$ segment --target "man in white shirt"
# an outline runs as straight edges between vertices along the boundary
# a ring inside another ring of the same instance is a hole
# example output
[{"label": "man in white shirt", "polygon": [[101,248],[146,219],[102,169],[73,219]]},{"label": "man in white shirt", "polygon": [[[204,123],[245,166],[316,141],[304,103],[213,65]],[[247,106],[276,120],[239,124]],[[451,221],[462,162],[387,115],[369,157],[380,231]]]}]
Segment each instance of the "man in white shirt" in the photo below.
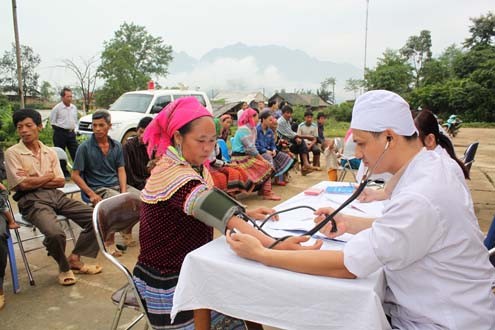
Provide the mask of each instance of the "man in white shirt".
[{"label": "man in white shirt", "polygon": [[[64,87],[61,92],[61,100],[52,110],[50,114],[50,120],[53,130],[53,142],[54,146],[59,147],[65,150],[67,148],[71,156],[74,161],[78,145],[76,138],[75,130],[78,118],[76,105],[72,104],[72,93],[71,89]],[[65,161],[60,161],[63,172],[66,179],[70,179],[70,174],[67,169],[67,165]]]},{"label": "man in white shirt", "polygon": [[[344,278],[365,277],[382,268],[388,284],[384,303],[393,328],[404,329],[495,329],[495,297],[490,289],[495,279],[495,270],[489,261],[487,249],[483,245],[483,236],[480,230],[468,196],[464,193],[463,183],[447,159],[434,152],[423,149],[418,141],[417,132],[407,103],[395,93],[379,90],[365,93],[357,100],[353,110],[351,126],[356,144],[356,156],[377,173],[389,172],[393,174],[390,200],[386,201],[382,216],[377,219],[362,218],[345,215],[336,215],[337,232],[332,234],[330,224],[323,228],[322,232],[332,238],[347,233],[356,234],[341,251],[277,251],[263,248],[257,240],[248,235],[240,234],[227,235],[227,240],[237,254],[273,266],[306,273]],[[317,222],[321,221],[332,209],[319,209]]]}]

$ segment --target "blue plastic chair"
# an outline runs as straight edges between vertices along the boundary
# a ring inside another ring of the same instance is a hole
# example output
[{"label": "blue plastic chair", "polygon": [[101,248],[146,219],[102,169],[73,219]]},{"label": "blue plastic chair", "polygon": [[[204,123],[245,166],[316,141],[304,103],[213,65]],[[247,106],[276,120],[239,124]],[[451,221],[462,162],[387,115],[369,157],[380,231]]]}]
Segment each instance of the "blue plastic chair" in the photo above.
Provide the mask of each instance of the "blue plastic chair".
[{"label": "blue plastic chair", "polygon": [[222,155],[222,159],[226,162],[230,164],[231,160],[228,148],[226,142],[222,139],[217,139],[217,143],[220,149]]},{"label": "blue plastic chair", "polygon": [[494,217],[491,224],[486,237],[484,241],[484,244],[489,251],[490,253],[490,259],[491,263],[495,266],[495,217]]}]

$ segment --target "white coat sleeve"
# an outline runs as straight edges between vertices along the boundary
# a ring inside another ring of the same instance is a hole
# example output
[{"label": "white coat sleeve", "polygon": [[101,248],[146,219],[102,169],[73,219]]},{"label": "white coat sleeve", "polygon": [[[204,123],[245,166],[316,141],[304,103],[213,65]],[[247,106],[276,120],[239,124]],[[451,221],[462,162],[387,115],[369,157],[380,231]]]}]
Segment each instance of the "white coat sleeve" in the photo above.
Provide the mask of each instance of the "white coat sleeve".
[{"label": "white coat sleeve", "polygon": [[359,277],[365,277],[382,267],[386,267],[391,270],[400,270],[421,259],[430,252],[434,244],[441,238],[444,231],[444,219],[440,218],[439,213],[431,203],[422,196],[412,193],[406,193],[389,202],[383,212],[383,216],[375,221],[371,228],[359,233],[347,243],[344,249],[344,263],[348,270]]}]

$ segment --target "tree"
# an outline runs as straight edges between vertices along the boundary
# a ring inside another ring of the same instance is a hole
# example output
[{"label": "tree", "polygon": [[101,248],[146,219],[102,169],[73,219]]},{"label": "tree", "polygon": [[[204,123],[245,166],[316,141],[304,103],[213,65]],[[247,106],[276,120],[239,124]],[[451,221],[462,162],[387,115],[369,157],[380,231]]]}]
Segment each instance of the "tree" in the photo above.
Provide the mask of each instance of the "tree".
[{"label": "tree", "polygon": [[367,69],[365,73],[365,81],[364,85],[367,90],[384,89],[395,92],[401,95],[405,95],[410,89],[413,80],[412,69],[405,58],[399,55],[397,51],[387,49],[384,53],[382,58],[379,58],[376,68],[373,70]]},{"label": "tree", "polygon": [[[324,100],[332,104],[335,104],[335,87],[336,79],[333,77],[329,77],[320,83],[320,89],[317,89],[317,95]],[[328,89],[331,84],[332,88],[332,92]]]},{"label": "tree", "polygon": [[352,91],[354,94],[354,99],[358,98],[357,97],[357,94],[360,90],[365,85],[363,80],[357,79],[353,79],[351,78],[346,81],[345,91]]},{"label": "tree", "polygon": [[495,15],[490,11],[486,16],[482,15],[479,17],[470,19],[472,22],[474,24],[470,26],[469,31],[471,33],[471,37],[467,38],[464,43],[464,47],[469,48],[475,48],[481,46],[495,45]]},{"label": "tree", "polygon": [[144,27],[136,25],[132,23],[123,23],[115,33],[112,39],[104,43],[104,50],[101,56],[101,63],[99,67],[99,76],[105,80],[105,83],[99,94],[99,101],[108,104],[112,102],[121,94],[128,91],[146,88],[146,85],[153,75],[155,78],[167,76],[167,66],[172,59],[172,50],[171,46],[165,45],[161,37],[154,37],[148,33]]},{"label": "tree", "polygon": [[81,66],[75,63],[75,62],[69,59],[63,59],[63,67],[70,70],[75,76],[78,82],[78,86],[81,90],[82,97],[83,101],[83,111],[85,112],[89,110],[91,105],[96,84],[97,77],[98,73],[97,65],[98,59],[94,56],[86,60],[80,57]]},{"label": "tree", "polygon": [[413,69],[413,73],[415,80],[415,86],[419,87],[422,77],[422,71],[425,64],[430,60],[432,55],[431,48],[432,44],[430,31],[426,30],[422,30],[419,36],[411,36],[406,43],[406,45],[400,50],[400,54],[409,60],[411,64]]},{"label": "tree", "polygon": [[[31,96],[39,94],[38,87],[38,83],[39,75],[36,71],[36,67],[40,64],[41,60],[39,55],[34,53],[33,48],[22,44],[21,48],[21,52],[22,74],[23,88],[25,95],[31,95]],[[17,77],[17,70],[15,45],[12,45],[12,49],[9,51],[5,51],[4,54],[0,60],[0,85],[4,91],[13,91],[18,93],[19,87]]]},{"label": "tree", "polygon": [[41,84],[40,91],[40,95],[42,100],[45,101],[49,101],[52,97],[54,94],[54,90],[50,83],[47,81],[43,81]]}]

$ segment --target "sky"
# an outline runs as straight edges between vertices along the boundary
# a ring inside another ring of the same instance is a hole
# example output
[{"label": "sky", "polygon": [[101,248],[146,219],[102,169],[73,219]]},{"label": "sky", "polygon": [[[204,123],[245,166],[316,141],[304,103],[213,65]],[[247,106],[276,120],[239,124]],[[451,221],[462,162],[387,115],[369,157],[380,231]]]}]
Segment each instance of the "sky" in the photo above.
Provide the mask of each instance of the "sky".
[{"label": "sky", "polygon": [[[183,51],[198,59],[212,48],[219,48],[239,42],[252,46],[273,44],[301,50],[321,60],[350,63],[359,68],[364,68],[364,55],[366,0],[306,0],[302,1],[260,0],[241,1],[237,0],[154,0],[142,1],[120,0],[86,0],[82,1],[60,0],[17,0],[18,21],[21,44],[28,45],[41,56],[42,62],[38,68],[40,81],[45,80],[54,86],[73,85],[76,80],[65,70],[58,67],[63,59],[80,60],[100,55],[105,40],[109,40],[123,22],[132,22],[146,27],[147,31],[155,36],[159,36],[177,52]],[[368,13],[367,66],[373,67],[386,48],[400,49],[411,35],[417,35],[424,29],[431,31],[434,56],[439,54],[452,43],[461,44],[469,34],[470,18],[486,14],[495,8],[493,0],[370,0]],[[3,0],[0,4],[0,55],[9,49],[14,39],[11,1]],[[198,69],[188,77],[179,77],[196,87],[195,78],[205,85],[209,72],[216,72],[216,79],[226,76],[232,79],[232,72],[219,72],[224,66],[217,63],[214,67]],[[283,78],[279,72],[256,72],[256,64],[248,59],[225,66],[225,71],[246,64],[245,69],[236,69],[239,74],[245,75],[251,72],[265,76],[276,75],[271,84],[282,84]],[[161,84],[172,84],[177,77],[167,77]],[[209,86],[200,86],[203,90]]]}]

